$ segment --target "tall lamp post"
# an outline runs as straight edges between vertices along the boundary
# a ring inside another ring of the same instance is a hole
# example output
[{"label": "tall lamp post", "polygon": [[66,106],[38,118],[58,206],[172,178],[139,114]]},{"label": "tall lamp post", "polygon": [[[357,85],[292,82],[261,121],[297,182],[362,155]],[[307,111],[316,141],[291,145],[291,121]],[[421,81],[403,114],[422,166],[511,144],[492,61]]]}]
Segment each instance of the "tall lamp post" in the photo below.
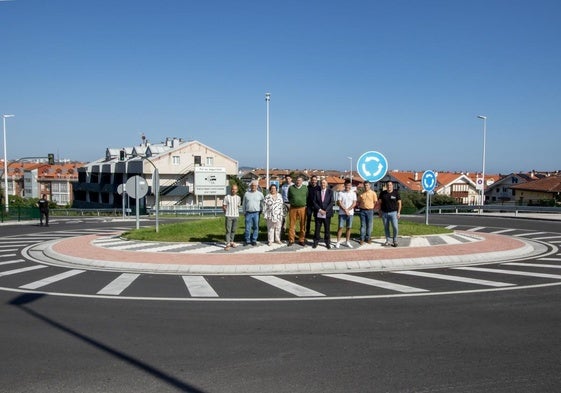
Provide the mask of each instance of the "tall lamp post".
[{"label": "tall lamp post", "polygon": [[353,171],[352,172],[353,166],[352,161],[353,163],[353,158],[351,157],[347,157],[350,161],[350,177],[351,187],[352,187]]},{"label": "tall lamp post", "polygon": [[266,187],[267,190],[269,186],[269,125],[270,121],[269,117],[270,95],[271,94],[267,92],[265,95],[266,107]]},{"label": "tall lamp post", "polygon": [[3,124],[3,139],[4,161],[4,182],[5,204],[5,210],[7,214],[9,210],[8,189],[8,172],[7,155],[6,132],[6,118],[14,117],[16,115],[8,114],[2,114]]},{"label": "tall lamp post", "polygon": [[483,121],[483,144],[482,165],[482,177],[481,198],[481,206],[483,207],[485,202],[485,198],[484,194],[485,190],[485,171],[486,149],[486,124],[487,116],[478,115],[477,118],[482,119]]}]

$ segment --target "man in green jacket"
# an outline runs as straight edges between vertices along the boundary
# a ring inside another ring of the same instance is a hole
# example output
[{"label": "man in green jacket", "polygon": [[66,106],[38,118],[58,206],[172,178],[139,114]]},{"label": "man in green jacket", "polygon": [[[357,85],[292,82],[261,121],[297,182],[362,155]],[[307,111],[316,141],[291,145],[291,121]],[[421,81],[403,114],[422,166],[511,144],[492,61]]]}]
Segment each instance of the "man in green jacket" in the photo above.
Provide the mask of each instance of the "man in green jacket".
[{"label": "man in green jacket", "polygon": [[295,184],[290,187],[288,191],[288,198],[290,206],[289,211],[289,238],[288,247],[295,243],[295,231],[297,220],[299,225],[299,236],[298,245],[305,246],[306,216],[306,207],[308,192],[308,188],[303,185],[303,177],[298,176]]}]

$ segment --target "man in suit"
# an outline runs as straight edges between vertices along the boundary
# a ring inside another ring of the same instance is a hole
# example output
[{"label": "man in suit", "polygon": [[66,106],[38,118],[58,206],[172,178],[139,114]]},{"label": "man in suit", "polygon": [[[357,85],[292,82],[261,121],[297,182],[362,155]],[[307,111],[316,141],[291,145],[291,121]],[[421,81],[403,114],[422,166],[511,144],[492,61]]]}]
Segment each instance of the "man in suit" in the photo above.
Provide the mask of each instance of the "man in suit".
[{"label": "man in suit", "polygon": [[327,180],[321,180],[320,189],[315,191],[314,200],[315,229],[313,247],[316,248],[319,242],[320,231],[323,224],[324,230],[324,239],[327,249],[331,249],[330,238],[330,226],[331,218],[333,215],[333,209],[335,202],[333,190],[327,187]]}]

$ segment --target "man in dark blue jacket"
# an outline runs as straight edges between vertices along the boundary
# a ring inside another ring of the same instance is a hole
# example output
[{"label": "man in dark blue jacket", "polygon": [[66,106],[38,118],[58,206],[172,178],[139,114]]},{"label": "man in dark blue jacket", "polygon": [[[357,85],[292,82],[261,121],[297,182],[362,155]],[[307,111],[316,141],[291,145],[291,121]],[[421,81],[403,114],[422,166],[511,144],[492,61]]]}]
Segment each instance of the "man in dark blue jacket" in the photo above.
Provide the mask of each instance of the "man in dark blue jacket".
[{"label": "man in dark blue jacket", "polygon": [[324,226],[324,240],[327,248],[331,249],[330,236],[330,228],[331,218],[333,215],[333,209],[335,202],[334,194],[332,189],[328,188],[326,179],[322,179],[320,188],[315,190],[313,202],[315,214],[315,228],[313,248],[316,248],[319,242],[321,227]]}]

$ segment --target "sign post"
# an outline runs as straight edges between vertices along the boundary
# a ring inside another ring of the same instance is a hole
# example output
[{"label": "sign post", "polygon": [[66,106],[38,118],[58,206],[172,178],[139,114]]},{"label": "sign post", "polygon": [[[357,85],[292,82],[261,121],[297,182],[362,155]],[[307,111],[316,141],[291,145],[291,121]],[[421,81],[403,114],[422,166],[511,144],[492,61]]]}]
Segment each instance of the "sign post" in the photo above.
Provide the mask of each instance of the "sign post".
[{"label": "sign post", "polygon": [[124,221],[126,217],[125,212],[125,208],[126,202],[125,198],[126,192],[126,185],[125,183],[118,185],[117,190],[118,194],[122,196],[122,211],[123,219]]},{"label": "sign post", "polygon": [[426,193],[426,197],[425,220],[425,224],[428,225],[429,223],[430,198],[430,196],[435,188],[437,183],[437,178],[436,173],[430,170],[428,170],[423,173],[421,181],[423,189]]},{"label": "sign post", "polygon": [[126,183],[125,188],[129,196],[135,198],[136,202],[135,209],[136,207],[136,229],[139,229],[139,200],[147,194],[148,190],[148,186],[146,180],[140,176],[136,175],[128,179]]}]

